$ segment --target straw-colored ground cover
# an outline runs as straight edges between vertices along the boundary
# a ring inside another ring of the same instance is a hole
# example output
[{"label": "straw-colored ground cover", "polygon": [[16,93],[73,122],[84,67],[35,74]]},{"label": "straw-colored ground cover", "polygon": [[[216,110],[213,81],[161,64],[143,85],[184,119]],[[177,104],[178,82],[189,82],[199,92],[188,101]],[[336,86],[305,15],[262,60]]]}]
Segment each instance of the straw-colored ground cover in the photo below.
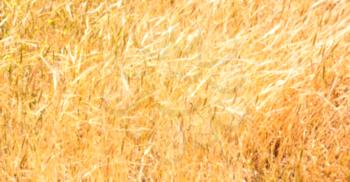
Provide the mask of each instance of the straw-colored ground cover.
[{"label": "straw-colored ground cover", "polygon": [[52,0],[0,0],[0,181],[176,181],[350,181],[350,2],[346,0],[221,0]]}]

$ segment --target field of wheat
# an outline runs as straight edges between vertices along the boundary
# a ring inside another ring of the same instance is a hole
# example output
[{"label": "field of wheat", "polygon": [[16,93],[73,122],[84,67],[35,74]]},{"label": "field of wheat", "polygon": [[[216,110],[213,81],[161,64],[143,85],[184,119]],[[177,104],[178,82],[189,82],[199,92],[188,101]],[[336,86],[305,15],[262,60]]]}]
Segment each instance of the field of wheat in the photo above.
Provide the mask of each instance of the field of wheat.
[{"label": "field of wheat", "polygon": [[0,181],[342,181],[350,181],[350,1],[344,0],[109,0],[0,0]]}]

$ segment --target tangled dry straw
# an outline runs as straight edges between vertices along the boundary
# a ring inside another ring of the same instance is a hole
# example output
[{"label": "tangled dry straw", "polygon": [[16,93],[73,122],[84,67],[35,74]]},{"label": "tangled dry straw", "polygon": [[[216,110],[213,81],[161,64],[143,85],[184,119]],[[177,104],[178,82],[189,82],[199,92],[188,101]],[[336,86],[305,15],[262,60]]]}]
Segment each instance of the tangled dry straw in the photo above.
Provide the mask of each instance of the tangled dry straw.
[{"label": "tangled dry straw", "polygon": [[222,181],[350,181],[350,2],[346,0],[210,0],[53,0],[1,0],[0,8],[0,181]]}]

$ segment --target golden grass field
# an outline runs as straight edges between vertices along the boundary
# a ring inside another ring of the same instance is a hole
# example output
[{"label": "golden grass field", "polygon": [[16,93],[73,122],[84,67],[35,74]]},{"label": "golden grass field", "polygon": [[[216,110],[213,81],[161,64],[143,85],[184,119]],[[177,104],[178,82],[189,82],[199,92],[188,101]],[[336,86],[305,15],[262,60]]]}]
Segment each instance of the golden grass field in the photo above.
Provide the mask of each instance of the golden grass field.
[{"label": "golden grass field", "polygon": [[344,0],[127,0],[0,0],[0,181],[271,181],[350,181],[350,1]]}]

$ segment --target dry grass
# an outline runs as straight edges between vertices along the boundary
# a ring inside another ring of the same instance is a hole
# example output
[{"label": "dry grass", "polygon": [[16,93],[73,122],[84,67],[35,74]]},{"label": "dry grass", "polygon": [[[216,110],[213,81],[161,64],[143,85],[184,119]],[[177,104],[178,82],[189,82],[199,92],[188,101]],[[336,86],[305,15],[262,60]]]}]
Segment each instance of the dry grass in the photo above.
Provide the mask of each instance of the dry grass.
[{"label": "dry grass", "polygon": [[178,0],[53,0],[0,0],[0,181],[146,181],[337,181],[350,181],[350,2],[346,0],[281,0],[277,1],[257,0]]}]

